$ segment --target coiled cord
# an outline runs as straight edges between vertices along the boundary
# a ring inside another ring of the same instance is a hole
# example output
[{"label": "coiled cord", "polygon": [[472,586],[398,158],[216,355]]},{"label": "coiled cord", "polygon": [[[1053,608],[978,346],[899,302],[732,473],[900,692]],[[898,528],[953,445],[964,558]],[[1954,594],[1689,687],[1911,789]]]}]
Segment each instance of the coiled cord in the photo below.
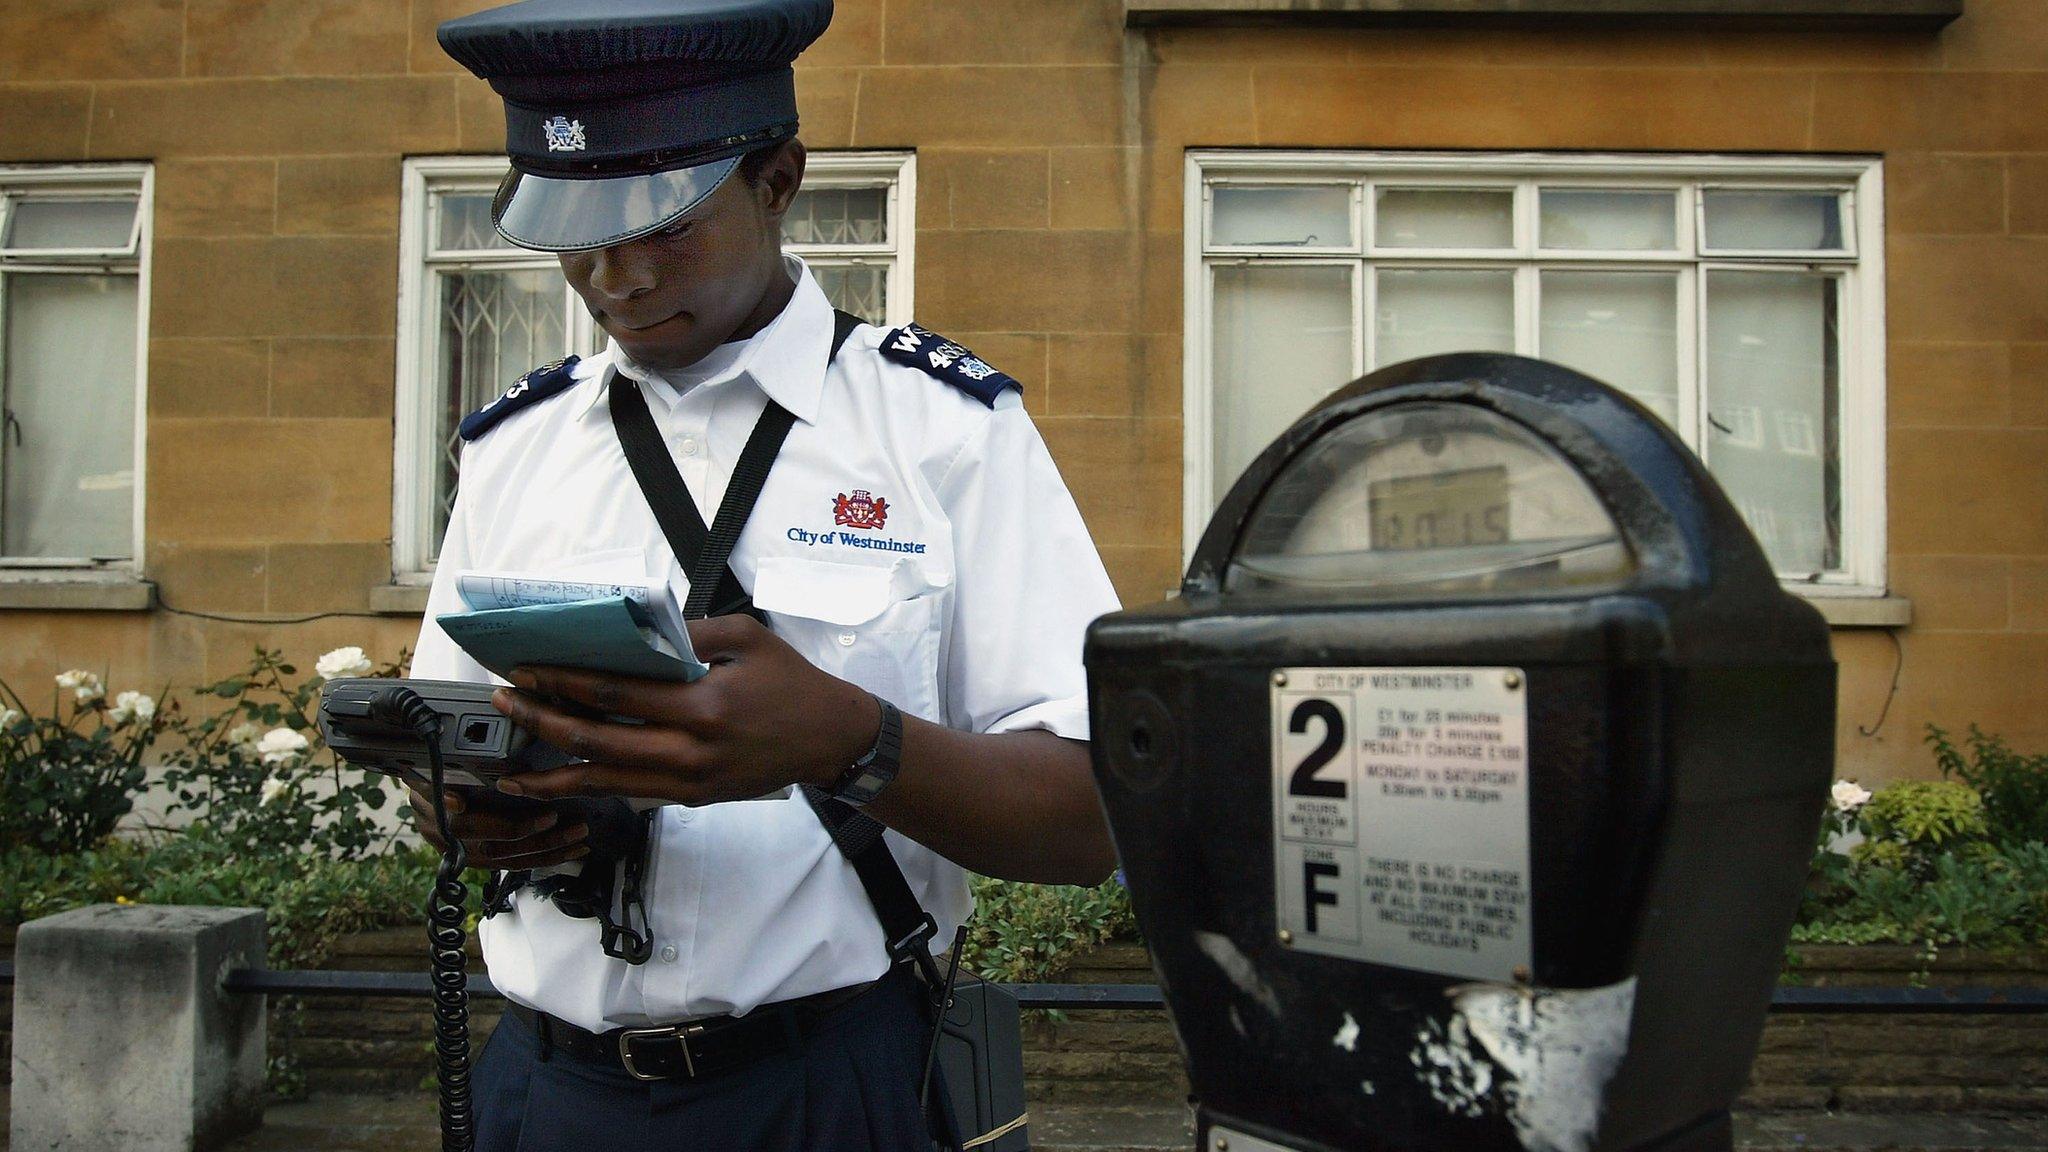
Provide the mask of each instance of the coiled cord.
[{"label": "coiled cord", "polygon": [[428,934],[430,945],[436,1061],[443,1152],[472,1152],[476,1133],[472,1094],[465,928],[467,889],[461,875],[467,864],[466,850],[453,833],[444,798],[444,766],[439,742],[441,727],[440,715],[415,691],[396,685],[371,702],[372,717],[413,730],[425,744],[430,766],[434,817],[445,848],[428,903]]}]

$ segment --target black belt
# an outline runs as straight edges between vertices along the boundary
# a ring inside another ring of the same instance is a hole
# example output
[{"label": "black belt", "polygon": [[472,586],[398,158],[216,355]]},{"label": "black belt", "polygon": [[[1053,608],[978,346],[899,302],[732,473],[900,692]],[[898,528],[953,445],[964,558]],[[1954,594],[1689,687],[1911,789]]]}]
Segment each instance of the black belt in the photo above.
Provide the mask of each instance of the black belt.
[{"label": "black belt", "polygon": [[515,1002],[508,1002],[507,1014],[521,1021],[539,1036],[543,1052],[560,1051],[587,1062],[619,1067],[638,1080],[701,1079],[730,1072],[769,1055],[794,1052],[836,1010],[847,1006],[878,985],[877,981],[762,1006],[742,1017],[723,1016],[673,1025],[614,1029],[597,1034]]}]

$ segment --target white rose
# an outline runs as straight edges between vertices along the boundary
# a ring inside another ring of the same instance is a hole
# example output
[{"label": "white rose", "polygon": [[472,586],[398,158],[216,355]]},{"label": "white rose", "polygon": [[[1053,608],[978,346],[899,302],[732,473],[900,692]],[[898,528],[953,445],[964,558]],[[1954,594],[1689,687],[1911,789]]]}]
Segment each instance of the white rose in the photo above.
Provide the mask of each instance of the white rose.
[{"label": "white rose", "polygon": [[267,805],[285,792],[288,786],[284,780],[274,776],[265,779],[262,785],[259,800],[259,805]]},{"label": "white rose", "polygon": [[156,702],[146,694],[134,691],[124,691],[117,696],[113,707],[109,713],[109,719],[116,724],[122,724],[132,720],[145,724],[150,722],[156,711]]},{"label": "white rose", "polygon": [[104,688],[98,675],[89,671],[74,669],[56,675],[56,684],[59,689],[73,692],[76,702],[82,705],[101,698],[104,694]]},{"label": "white rose", "polygon": [[245,722],[233,726],[226,735],[227,742],[232,746],[248,751],[254,751],[263,731],[253,723]]},{"label": "white rose", "polygon": [[1871,799],[1872,793],[1849,780],[1843,779],[1835,782],[1831,790],[1833,806],[1838,813],[1848,814],[1855,812]]},{"label": "white rose", "polygon": [[316,673],[324,679],[368,676],[375,668],[361,647],[347,646],[335,649],[321,656],[316,663]]},{"label": "white rose", "polygon": [[279,727],[266,732],[255,746],[255,751],[259,753],[264,764],[277,765],[288,763],[303,753],[309,743],[305,736],[289,728]]},{"label": "white rose", "polygon": [[23,714],[18,710],[10,708],[0,708],[0,732],[4,732],[20,720]]}]

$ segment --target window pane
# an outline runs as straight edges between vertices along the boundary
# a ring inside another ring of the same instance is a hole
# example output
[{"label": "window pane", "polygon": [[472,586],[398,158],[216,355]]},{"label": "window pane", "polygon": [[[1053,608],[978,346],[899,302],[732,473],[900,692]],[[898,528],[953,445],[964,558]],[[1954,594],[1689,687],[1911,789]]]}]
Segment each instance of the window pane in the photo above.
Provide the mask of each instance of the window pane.
[{"label": "window pane", "polygon": [[1376,366],[1385,366],[1431,354],[1462,351],[1515,351],[1513,273],[1506,271],[1383,270],[1377,273]]},{"label": "window pane", "polygon": [[887,242],[887,188],[820,188],[800,191],[784,220],[784,239],[790,243],[839,245],[858,244],[879,244]]},{"label": "window pane", "polygon": [[1845,248],[1842,225],[1842,197],[1835,192],[1707,190],[1704,194],[1707,246],[1716,250],[1840,251]]},{"label": "window pane", "polygon": [[878,264],[832,264],[811,258],[809,265],[821,289],[834,307],[856,315],[873,324],[886,325],[887,310],[886,289],[887,279],[886,268]]},{"label": "window pane", "polygon": [[0,552],[13,557],[123,559],[132,554],[135,436],[137,279],[131,275],[20,275],[6,278],[5,428],[0,438]]},{"label": "window pane", "polygon": [[137,200],[131,197],[84,200],[25,200],[14,203],[5,247],[16,249],[66,249],[73,248],[127,250],[135,223]]},{"label": "window pane", "polygon": [[1514,247],[1512,190],[1381,189],[1377,190],[1375,245],[1387,248],[1504,249]]},{"label": "window pane", "polygon": [[1652,409],[1673,428],[1678,427],[1677,320],[1678,276],[1674,273],[1544,271],[1541,280],[1540,356],[1567,365],[1623,390]]},{"label": "window pane", "polygon": [[1218,245],[1354,248],[1352,200],[1350,185],[1278,186],[1253,187],[1224,185],[1212,189],[1211,243]]},{"label": "window pane", "polygon": [[1540,193],[1540,227],[1542,248],[1611,251],[1670,251],[1676,248],[1675,193],[1667,191],[1628,191],[1581,189],[1543,189]]},{"label": "window pane", "polygon": [[514,247],[496,231],[491,219],[492,194],[483,192],[468,193],[444,193],[437,195],[438,225],[435,246],[440,251],[471,251],[493,249],[509,249]]},{"label": "window pane", "polygon": [[1714,272],[1707,283],[1707,341],[1708,457],[1711,469],[1748,521],[1780,574],[1799,576],[1840,568],[1840,515],[1837,280],[1810,273]]},{"label": "window pane", "polygon": [[560,274],[554,270],[447,272],[437,276],[441,309],[436,362],[435,395],[441,398],[434,441],[440,448],[433,504],[432,538],[438,548],[453,501],[460,444],[455,428],[463,416],[496,398],[520,374],[566,354],[566,293]]},{"label": "window pane", "polygon": [[1214,491],[1219,500],[1257,453],[1307,409],[1353,377],[1353,309],[1350,267],[1238,265],[1217,268],[1214,275],[1213,426]]}]

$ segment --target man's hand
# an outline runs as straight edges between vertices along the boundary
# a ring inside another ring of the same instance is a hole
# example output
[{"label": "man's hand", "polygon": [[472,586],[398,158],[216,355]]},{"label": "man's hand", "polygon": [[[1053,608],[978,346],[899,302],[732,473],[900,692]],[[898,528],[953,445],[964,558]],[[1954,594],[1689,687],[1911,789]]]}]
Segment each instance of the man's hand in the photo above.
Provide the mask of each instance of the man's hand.
[{"label": "man's hand", "polygon": [[[751,799],[795,783],[827,786],[876,743],[880,706],[871,694],[821,670],[751,617],[734,615],[689,622],[692,645],[711,670],[694,683],[679,684],[554,668],[519,669],[512,678],[519,690],[499,689],[492,702],[517,725],[585,763],[504,779],[501,791],[548,801],[579,795],[611,795],[693,805]],[[906,714],[900,776],[866,811],[887,826],[973,871],[1009,879],[1046,883],[1098,884],[1114,866],[1114,852],[1092,782],[1087,746],[1040,730],[982,734],[956,731]],[[549,703],[550,697],[602,715],[637,718],[641,725],[592,718]]]},{"label": "man's hand", "polygon": [[[492,703],[518,726],[584,762],[546,772],[524,773],[500,783],[506,793],[544,799],[583,795],[635,797],[692,805],[753,798],[793,784],[831,785],[844,768],[872,748],[880,723],[879,705],[868,693],[819,669],[752,617],[730,615],[688,623],[692,646],[711,671],[694,683],[680,684],[559,668],[519,669],[512,678],[520,690],[499,689]],[[609,716],[632,717],[646,722],[637,725],[579,716],[547,702],[549,697],[570,701]]]},{"label": "man's hand", "polygon": [[[491,869],[518,870],[545,867],[588,855],[588,825],[552,810],[483,793],[448,791],[443,793],[452,831],[466,849],[469,866]],[[415,786],[408,786],[409,796],[420,833],[438,849],[445,852],[447,847],[440,834],[431,798]]]}]

